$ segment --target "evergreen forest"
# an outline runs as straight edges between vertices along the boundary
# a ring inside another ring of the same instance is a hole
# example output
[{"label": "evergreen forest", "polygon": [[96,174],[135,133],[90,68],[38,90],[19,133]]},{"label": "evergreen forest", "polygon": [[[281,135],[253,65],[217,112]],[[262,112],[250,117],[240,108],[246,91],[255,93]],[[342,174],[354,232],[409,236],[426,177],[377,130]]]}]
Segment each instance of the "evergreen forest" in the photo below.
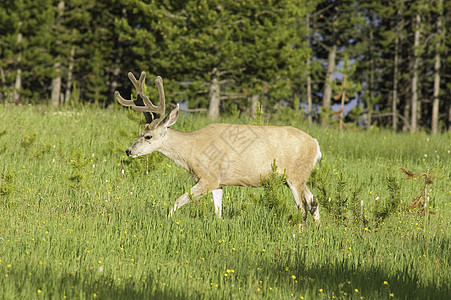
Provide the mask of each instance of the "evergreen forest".
[{"label": "evergreen forest", "polygon": [[0,8],[0,103],[41,104],[56,106],[95,103],[104,108],[115,104],[113,94],[116,89],[126,96],[134,92],[126,74],[132,71],[137,77],[141,71],[146,71],[153,91],[153,76],[163,76],[169,104],[181,103],[183,109],[207,114],[213,121],[222,114],[239,113],[254,115],[258,101],[264,105],[265,111],[281,118],[291,110],[302,109],[304,121],[344,127],[358,126],[383,126],[398,131],[426,131],[434,134],[451,129],[451,61],[450,48],[451,2],[443,0],[311,0],[221,1],[189,0],[185,1],[89,0],[2,0]]}]

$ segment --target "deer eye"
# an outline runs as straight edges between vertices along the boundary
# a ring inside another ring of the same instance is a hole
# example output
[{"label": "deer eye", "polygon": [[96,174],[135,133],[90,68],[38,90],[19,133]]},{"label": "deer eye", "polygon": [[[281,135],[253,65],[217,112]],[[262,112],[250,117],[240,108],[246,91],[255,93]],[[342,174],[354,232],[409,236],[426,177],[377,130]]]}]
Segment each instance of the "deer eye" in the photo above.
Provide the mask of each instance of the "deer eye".
[{"label": "deer eye", "polygon": [[151,135],[148,135],[144,136],[145,140],[149,140],[153,137]]}]

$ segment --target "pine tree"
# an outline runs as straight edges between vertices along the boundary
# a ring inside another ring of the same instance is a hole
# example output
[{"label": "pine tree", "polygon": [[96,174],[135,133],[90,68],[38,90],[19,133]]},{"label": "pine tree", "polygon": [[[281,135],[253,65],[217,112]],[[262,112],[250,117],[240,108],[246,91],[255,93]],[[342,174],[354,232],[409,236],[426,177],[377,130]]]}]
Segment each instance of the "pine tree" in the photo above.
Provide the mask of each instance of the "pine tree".
[{"label": "pine tree", "polygon": [[[391,6],[376,0],[362,2],[361,8],[366,20],[363,25],[360,33],[357,38],[361,41],[356,46],[354,50],[363,59],[359,59],[358,66],[355,75],[359,77],[362,83],[364,83],[364,89],[362,93],[362,99],[364,100],[366,111],[365,116],[367,129],[373,124],[373,118],[380,119],[382,111],[375,111],[376,107],[382,108],[383,104],[381,103],[382,99],[389,99],[388,95],[384,97],[381,94],[388,90],[391,79],[387,80],[382,78],[386,72],[392,76],[393,65],[398,66],[393,62],[392,55],[393,51],[397,55],[393,49],[387,52],[387,56],[381,55],[385,50],[393,41],[394,35],[398,34],[396,25],[390,24],[387,31],[384,31],[384,15],[392,16],[395,4]],[[385,63],[388,64],[386,71],[384,68]]]},{"label": "pine tree", "polygon": [[362,26],[364,19],[362,15],[359,1],[346,0],[342,1],[327,0],[319,3],[314,14],[313,28],[315,32],[312,46],[314,50],[314,55],[319,59],[325,61],[324,65],[326,65],[325,70],[322,89],[322,124],[327,124],[327,118],[329,117],[330,105],[332,97],[332,84],[337,58],[337,54],[344,51],[349,53],[351,58],[353,57],[352,52],[352,46],[358,41],[355,37],[359,35],[359,30]]},{"label": "pine tree", "polygon": [[258,95],[267,97],[267,103],[271,106],[283,98],[293,98],[293,88],[305,82],[307,78],[306,68],[309,51],[307,42],[305,38],[306,30],[303,18],[307,12],[305,1],[283,1],[276,4],[269,1],[261,4],[259,0],[246,2],[247,6],[242,8],[246,11],[245,15],[251,16],[247,19],[249,29],[243,33],[246,42],[243,46],[244,68],[241,79],[242,84],[246,89],[247,94],[254,99],[253,103],[257,102]]},{"label": "pine tree", "polygon": [[303,36],[304,26],[298,24],[306,10],[302,8],[305,1],[285,1],[275,4],[271,1],[248,1],[244,2],[228,1],[188,1],[184,3],[169,1],[165,5],[150,3],[138,9],[148,11],[147,16],[151,23],[148,27],[153,29],[151,35],[143,25],[139,31],[157,44],[156,54],[154,60],[158,74],[168,78],[165,83],[169,96],[176,95],[179,99],[188,100],[192,107],[209,107],[209,114],[213,119],[218,116],[219,106],[226,107],[230,105],[228,99],[245,106],[244,98],[253,96],[256,100],[261,95],[266,95],[271,103],[283,97],[291,96],[294,82],[304,79],[304,62],[308,52]]},{"label": "pine tree", "polygon": [[443,0],[439,0],[437,4],[437,11],[436,32],[434,40],[435,45],[434,48],[435,55],[434,58],[434,82],[433,99],[433,103],[431,119],[431,128],[432,134],[437,134],[438,130],[439,110],[440,83],[440,78],[441,56],[441,45],[443,42],[443,36],[442,34],[443,30],[442,26],[443,22]]},{"label": "pine tree", "polygon": [[81,26],[80,57],[76,68],[75,69],[78,74],[76,78],[80,86],[85,87],[82,91],[83,96],[86,100],[105,104],[110,103],[113,99],[113,90],[119,86],[118,81],[120,77],[125,86],[127,71],[122,72],[117,69],[117,65],[122,66],[126,65],[130,68],[133,55],[120,40],[120,33],[118,29],[117,22],[126,17],[127,10],[122,4],[112,0],[99,2],[91,0],[82,2],[82,8],[89,13],[87,16],[82,16],[84,25]]},{"label": "pine tree", "polygon": [[55,19],[52,28],[52,39],[50,43],[49,50],[54,61],[53,65],[54,69],[51,75],[52,81],[52,86],[51,103],[56,106],[62,103],[70,103],[72,90],[75,82],[80,80],[77,70],[79,63],[83,61],[83,30],[90,19],[89,11],[90,3],[82,0],[74,0],[72,1],[60,1],[55,3],[54,8]]},{"label": "pine tree", "polygon": [[1,77],[0,100],[5,101],[17,101],[18,90],[14,88],[14,79],[16,75],[21,76],[21,67],[19,64],[22,56],[22,52],[21,48],[22,44],[22,29],[19,22],[20,18],[19,12],[23,7],[23,1],[7,1],[4,5],[0,6],[0,73]]},{"label": "pine tree", "polygon": [[51,56],[45,51],[48,38],[50,34],[47,29],[53,22],[53,18],[50,0],[28,1],[24,0],[22,1],[7,1],[0,9],[0,15],[2,15],[1,37],[2,41],[1,54],[2,84],[2,89],[9,99],[14,102],[22,102],[24,98],[29,98],[33,96],[38,99],[44,95],[46,80],[49,70],[48,64],[51,60]]},{"label": "pine tree", "polygon": [[344,124],[344,106],[347,101],[355,96],[355,94],[361,90],[361,83],[355,83],[352,79],[357,67],[357,62],[355,62],[351,65],[347,54],[344,55],[343,62],[343,68],[337,68],[337,71],[342,74],[342,79],[339,83],[338,80],[334,80],[332,85],[335,92],[333,99],[340,102],[341,108],[339,114],[339,127],[342,131]]}]

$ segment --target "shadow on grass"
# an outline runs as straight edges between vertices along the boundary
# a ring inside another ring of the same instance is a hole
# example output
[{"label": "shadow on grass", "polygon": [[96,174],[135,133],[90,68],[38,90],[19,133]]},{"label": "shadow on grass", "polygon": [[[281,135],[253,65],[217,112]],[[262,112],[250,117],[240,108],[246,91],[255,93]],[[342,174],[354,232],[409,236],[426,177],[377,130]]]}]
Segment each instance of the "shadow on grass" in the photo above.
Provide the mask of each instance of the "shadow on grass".
[{"label": "shadow on grass", "polygon": [[301,250],[296,256],[296,268],[288,274],[285,270],[286,264],[282,263],[275,263],[266,261],[268,276],[276,278],[284,278],[285,284],[292,284],[291,274],[295,275],[298,281],[298,285],[295,285],[297,290],[302,294],[308,288],[315,296],[329,295],[333,295],[338,298],[353,298],[357,299],[362,296],[366,299],[451,299],[451,282],[445,280],[450,277],[444,274],[449,271],[445,267],[437,268],[437,274],[425,275],[431,279],[425,283],[424,277],[416,271],[417,266],[413,262],[393,272],[388,272],[377,267],[359,266],[352,258],[337,265],[325,265],[321,263],[306,266],[303,262],[304,255]]},{"label": "shadow on grass", "polygon": [[322,289],[329,294],[332,293],[337,296],[350,296],[358,294],[363,296],[368,299],[387,299],[393,297],[397,299],[449,299],[450,291],[449,287],[439,287],[435,282],[424,286],[419,286],[419,277],[415,274],[410,276],[407,269],[396,274],[387,274],[376,268],[372,268],[365,270],[343,266],[327,267],[319,266],[306,269],[299,268],[299,273],[314,280],[316,288]]},{"label": "shadow on grass", "polygon": [[[157,290],[156,283],[151,275],[142,279],[138,282],[126,279],[120,281],[105,277],[101,277],[93,281],[91,277],[84,278],[78,274],[66,274],[56,279],[49,269],[46,272],[49,279],[47,282],[41,277],[30,278],[29,284],[33,287],[38,287],[42,289],[42,297],[49,299],[138,299],[197,299],[201,298],[200,294],[191,291],[187,293],[182,289],[174,289],[160,284]],[[15,286],[19,295],[24,289],[18,281]]]}]

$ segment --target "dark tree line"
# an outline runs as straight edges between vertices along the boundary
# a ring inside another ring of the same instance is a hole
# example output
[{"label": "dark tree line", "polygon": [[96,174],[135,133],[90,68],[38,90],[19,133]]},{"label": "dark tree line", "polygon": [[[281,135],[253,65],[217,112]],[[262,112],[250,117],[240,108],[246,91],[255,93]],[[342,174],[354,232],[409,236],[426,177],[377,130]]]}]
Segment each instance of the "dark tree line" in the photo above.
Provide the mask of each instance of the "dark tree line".
[{"label": "dark tree line", "polygon": [[[4,0],[0,8],[0,102],[24,103],[51,103],[56,106],[77,101],[89,101],[110,105],[113,101],[113,91],[120,90],[123,94],[132,93],[126,74],[131,71],[137,74],[142,70],[164,77],[168,98],[174,102],[188,101],[190,108],[207,110],[209,117],[214,118],[237,107],[241,110],[254,111],[258,100],[270,109],[281,103],[297,106],[299,101],[306,102],[307,120],[321,120],[323,124],[344,117],[343,104],[352,100],[358,103],[346,118],[352,120],[363,118],[367,127],[375,123],[395,129],[415,131],[424,128],[434,133],[451,128],[451,63],[450,46],[451,2],[442,0],[404,0],[382,1],[335,0],[197,1],[76,0],[68,1],[36,0]],[[340,109],[330,109],[333,103],[341,103]],[[317,115],[316,106],[321,106],[321,114]]]}]

